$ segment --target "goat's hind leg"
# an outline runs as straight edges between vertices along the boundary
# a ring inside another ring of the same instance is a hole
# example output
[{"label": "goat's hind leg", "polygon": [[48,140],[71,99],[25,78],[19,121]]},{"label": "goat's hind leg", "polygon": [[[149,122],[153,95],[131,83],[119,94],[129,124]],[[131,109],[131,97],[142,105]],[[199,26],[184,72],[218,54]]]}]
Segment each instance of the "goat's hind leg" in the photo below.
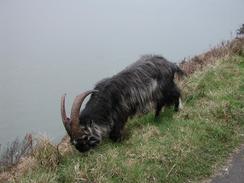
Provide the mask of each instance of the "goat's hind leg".
[{"label": "goat's hind leg", "polygon": [[181,98],[180,96],[175,104],[175,106],[174,110],[177,112],[182,109],[183,109],[182,100],[181,102]]},{"label": "goat's hind leg", "polygon": [[160,100],[156,102],[155,116],[155,120],[158,120],[159,118],[160,113],[162,108],[164,105],[163,99]]},{"label": "goat's hind leg", "polygon": [[182,107],[181,99],[181,95],[179,91],[179,90],[175,90],[174,97],[173,95],[174,101],[174,111],[178,112],[180,108],[181,110]]},{"label": "goat's hind leg", "polygon": [[171,99],[169,100],[171,104],[171,101],[173,105],[174,103],[174,111],[178,112],[179,110],[179,108],[180,110],[182,106],[181,101],[181,96],[180,89],[174,84],[170,92],[170,95],[168,97]]},{"label": "goat's hind leg", "polygon": [[177,112],[179,111],[180,99],[181,98],[179,98],[175,100],[174,107],[174,111]]}]

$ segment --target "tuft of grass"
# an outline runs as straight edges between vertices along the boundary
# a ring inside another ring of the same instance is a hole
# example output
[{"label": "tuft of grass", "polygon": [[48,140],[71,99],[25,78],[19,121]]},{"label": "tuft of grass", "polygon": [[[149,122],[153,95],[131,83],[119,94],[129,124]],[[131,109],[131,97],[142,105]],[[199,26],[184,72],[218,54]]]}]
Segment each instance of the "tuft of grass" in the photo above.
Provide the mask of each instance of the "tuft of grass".
[{"label": "tuft of grass", "polygon": [[55,183],[57,182],[57,178],[55,174],[53,174],[53,172],[45,170],[44,168],[40,168],[39,166],[39,168],[34,171],[36,172],[29,171],[23,178],[22,177],[20,181],[16,181],[16,182],[25,183]]},{"label": "tuft of grass", "polygon": [[44,168],[49,170],[51,169],[55,169],[55,168],[58,164],[60,160],[60,158],[56,145],[55,145],[46,137],[41,137],[37,139],[37,146],[36,144],[34,151],[33,149],[32,155],[38,162],[40,166]]}]

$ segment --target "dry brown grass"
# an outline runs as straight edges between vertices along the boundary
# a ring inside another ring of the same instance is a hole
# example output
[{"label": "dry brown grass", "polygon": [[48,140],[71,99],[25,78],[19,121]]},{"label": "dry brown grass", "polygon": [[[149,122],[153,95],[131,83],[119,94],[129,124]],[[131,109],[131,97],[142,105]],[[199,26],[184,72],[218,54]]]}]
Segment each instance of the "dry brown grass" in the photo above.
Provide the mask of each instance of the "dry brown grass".
[{"label": "dry brown grass", "polygon": [[244,43],[244,37],[238,37],[230,41],[223,42],[208,51],[204,53],[189,59],[184,59],[180,64],[181,69],[188,75],[190,75],[194,73],[196,71],[202,70],[206,65],[212,64],[216,62],[218,60],[226,58],[232,55],[243,55]]},{"label": "dry brown grass", "polygon": [[1,183],[12,182],[18,182],[19,177],[23,176],[25,174],[30,171],[37,166],[37,161],[34,157],[28,156],[30,157],[22,157],[16,166],[13,167],[7,171],[0,173],[0,181]]},{"label": "dry brown grass", "polygon": [[[27,148],[26,141],[29,140],[30,142],[30,135],[28,134],[21,143],[16,140],[11,144],[24,144],[18,149],[16,145],[12,145],[7,149],[13,149],[10,151],[6,151],[4,156],[6,158],[6,165],[4,169],[0,174],[0,183],[5,182],[3,183],[10,182],[18,182],[19,177],[20,177],[35,169],[36,166],[42,166],[50,170],[55,169],[58,165],[61,157],[67,153],[69,153],[73,150],[69,142],[69,137],[66,135],[58,145],[52,143],[48,137],[44,136],[37,136],[32,139],[31,135],[31,146],[32,148],[32,143],[36,144],[34,148],[30,150],[23,150]],[[14,152],[18,151],[24,152],[20,154],[15,159],[15,164],[7,164],[8,159],[13,156]],[[10,152],[8,155],[6,152]]]},{"label": "dry brown grass", "polygon": [[6,148],[0,155],[0,171],[2,171],[10,168],[15,165],[19,162],[21,158],[27,155],[32,152],[33,146],[32,134],[28,134],[21,140],[20,141],[17,137],[11,144],[9,144]]},{"label": "dry brown grass", "polygon": [[37,142],[37,144],[31,155],[33,157],[38,161],[40,165],[45,167],[48,168],[54,168],[58,165],[59,161],[60,158],[57,150],[57,146],[51,142],[49,138],[45,137],[41,137],[36,140]]}]

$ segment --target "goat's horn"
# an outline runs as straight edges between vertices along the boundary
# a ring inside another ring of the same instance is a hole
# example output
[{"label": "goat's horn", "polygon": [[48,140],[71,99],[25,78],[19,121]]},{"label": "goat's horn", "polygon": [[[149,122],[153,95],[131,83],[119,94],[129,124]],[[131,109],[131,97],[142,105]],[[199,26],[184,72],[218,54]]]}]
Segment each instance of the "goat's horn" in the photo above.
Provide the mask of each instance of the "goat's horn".
[{"label": "goat's horn", "polygon": [[70,117],[69,119],[66,115],[65,104],[65,100],[66,94],[64,94],[61,98],[61,115],[64,126],[66,130],[70,137],[71,134],[70,131],[70,122],[71,124]]},{"label": "goat's horn", "polygon": [[74,137],[78,137],[79,136],[80,128],[79,119],[80,109],[82,104],[84,100],[88,95],[92,93],[97,92],[97,90],[92,90],[79,94],[81,95],[76,96],[76,98],[74,100],[71,111],[71,135],[74,139]]}]

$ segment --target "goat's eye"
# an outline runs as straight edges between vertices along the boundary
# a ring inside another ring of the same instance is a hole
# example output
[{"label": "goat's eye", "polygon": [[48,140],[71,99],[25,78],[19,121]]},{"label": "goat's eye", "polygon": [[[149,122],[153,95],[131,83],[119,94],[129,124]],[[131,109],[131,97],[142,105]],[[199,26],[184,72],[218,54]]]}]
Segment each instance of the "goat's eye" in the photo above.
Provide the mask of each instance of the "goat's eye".
[{"label": "goat's eye", "polygon": [[83,140],[87,141],[88,140],[88,136],[84,136],[83,139]]},{"label": "goat's eye", "polygon": [[90,137],[90,139],[88,140],[92,141],[96,141],[96,138],[94,137]]},{"label": "goat's eye", "polygon": [[99,140],[93,137],[92,136],[89,140],[89,145],[92,146],[96,146],[99,142]]},{"label": "goat's eye", "polygon": [[77,142],[78,141],[74,140],[70,142],[74,145],[78,144],[77,143]]}]

